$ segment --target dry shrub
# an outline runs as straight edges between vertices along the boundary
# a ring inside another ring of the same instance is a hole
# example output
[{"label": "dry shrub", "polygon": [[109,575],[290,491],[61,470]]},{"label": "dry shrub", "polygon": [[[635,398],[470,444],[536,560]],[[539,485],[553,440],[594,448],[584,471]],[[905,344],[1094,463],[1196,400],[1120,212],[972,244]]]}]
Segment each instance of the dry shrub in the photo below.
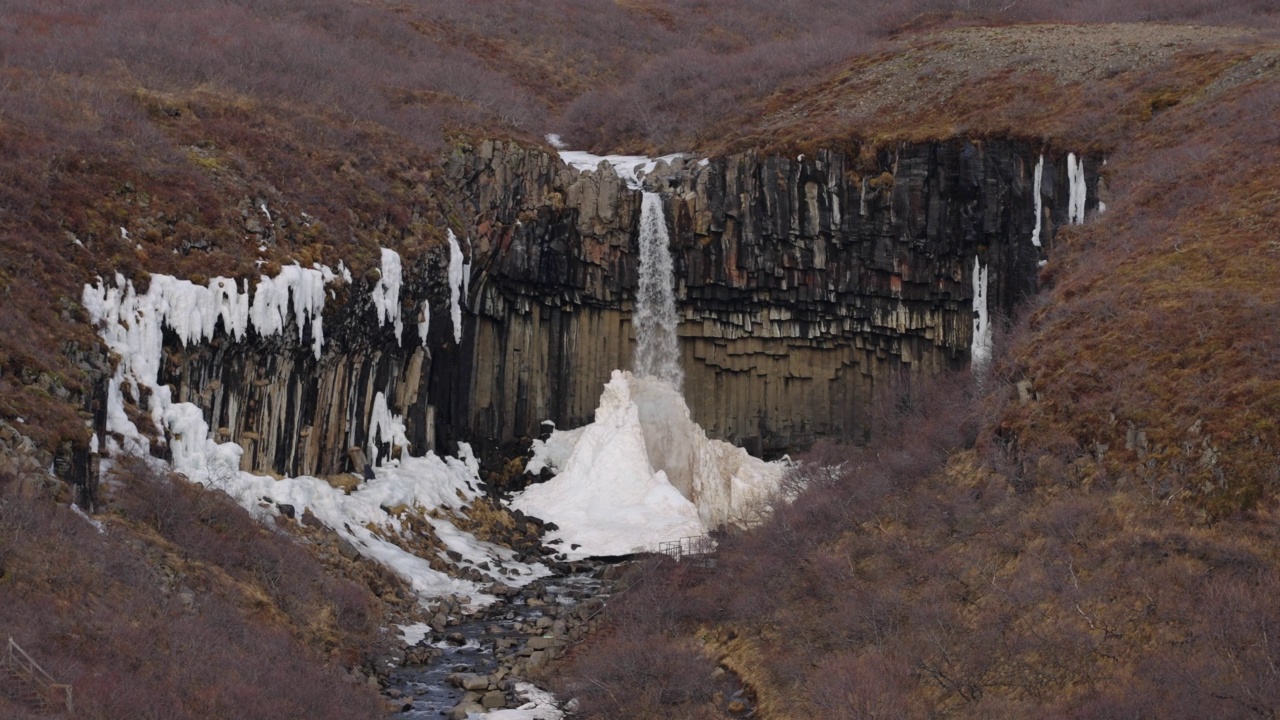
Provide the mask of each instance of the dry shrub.
[{"label": "dry shrub", "polygon": [[[68,509],[43,498],[25,497],[12,477],[0,477],[0,632],[13,636],[59,680],[73,685],[80,716],[99,718],[303,717],[328,718],[379,717],[379,699],[362,686],[354,685],[325,655],[331,649],[310,628],[333,591],[340,636],[330,639],[351,648],[368,648],[376,628],[370,597],[349,583],[325,580],[314,561],[284,537],[261,529],[230,501],[202,499],[187,486],[168,493],[157,487],[170,479],[152,473],[150,493],[128,509],[156,532],[164,526],[167,542],[132,533],[122,521],[108,521],[105,535]],[[263,571],[249,559],[259,554],[281,561],[277,599],[294,598],[282,613],[245,585],[228,581],[227,572],[254,586],[263,582]],[[170,514],[146,503],[171,500],[178,509]],[[240,546],[237,551],[188,545],[184,543]],[[183,530],[183,524],[202,525],[206,531]],[[124,468],[144,475],[146,464]],[[215,561],[229,560],[220,572]]]}]

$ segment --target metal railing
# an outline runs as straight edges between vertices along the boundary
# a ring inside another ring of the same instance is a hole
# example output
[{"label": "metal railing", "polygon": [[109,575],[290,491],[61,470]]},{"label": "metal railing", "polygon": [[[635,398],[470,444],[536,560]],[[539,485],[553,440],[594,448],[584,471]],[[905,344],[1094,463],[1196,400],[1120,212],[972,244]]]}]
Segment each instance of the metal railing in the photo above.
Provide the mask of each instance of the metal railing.
[{"label": "metal railing", "polygon": [[676,540],[659,542],[658,553],[671,557],[678,562],[683,559],[696,556],[700,558],[712,555],[716,548],[716,542],[707,536],[691,536]]},{"label": "metal railing", "polygon": [[72,689],[70,685],[59,683],[16,643],[13,638],[9,636],[5,660],[8,666],[29,679],[42,697],[52,705],[64,704],[68,715],[74,712]]}]

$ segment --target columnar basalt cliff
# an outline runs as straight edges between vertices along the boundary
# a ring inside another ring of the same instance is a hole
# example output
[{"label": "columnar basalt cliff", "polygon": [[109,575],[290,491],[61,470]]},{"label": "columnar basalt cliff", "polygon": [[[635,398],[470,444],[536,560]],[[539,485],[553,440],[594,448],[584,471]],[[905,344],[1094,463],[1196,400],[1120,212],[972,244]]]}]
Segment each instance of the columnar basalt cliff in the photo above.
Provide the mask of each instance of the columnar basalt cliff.
[{"label": "columnar basalt cliff", "polygon": [[[1091,210],[1098,204],[1098,160],[1082,165],[1022,142],[957,140],[848,155],[832,151],[794,158],[751,154],[661,165],[644,179],[648,188],[663,193],[674,253],[685,391],[695,418],[709,433],[761,453],[782,452],[828,434],[857,435],[875,384],[899,372],[925,375],[967,364],[973,344],[975,272],[985,273],[990,312],[1008,312],[1035,288],[1038,263],[1084,195]],[[444,163],[443,184],[451,224],[471,265],[464,286],[462,339],[457,341],[449,311],[449,247],[406,261],[399,301],[404,330],[400,338],[378,316],[370,279],[330,285],[324,311],[325,345],[317,357],[305,334],[256,335],[237,342],[220,331],[210,343],[186,347],[169,332],[160,381],[174,387],[174,399],[199,404],[218,439],[244,446],[242,468],[262,472],[323,475],[361,468],[350,448],[365,447],[381,392],[391,413],[402,416],[411,448],[453,451],[455,440],[479,441],[480,448],[509,448],[542,432],[545,419],[565,428],[587,423],[612,369],[629,367],[634,339],[630,319],[637,276],[636,241],[642,194],[611,172],[578,172],[544,150],[486,141],[456,150]],[[432,310],[425,342],[418,330],[424,301]],[[1038,171],[1041,203],[1034,197]]]},{"label": "columnar basalt cliff", "polygon": [[[644,182],[664,194],[674,244],[686,391],[695,419],[712,434],[764,453],[810,444],[819,435],[861,433],[863,413],[875,383],[901,371],[926,375],[968,363],[973,336],[975,258],[987,277],[991,313],[1006,313],[1035,289],[1038,267],[1058,227],[1067,224],[1074,202],[1098,207],[1098,160],[1085,160],[1072,197],[1074,157],[1044,156],[1027,142],[953,142],[900,146],[861,158],[830,151],[796,159],[752,154],[659,167]],[[447,175],[473,224],[478,271],[471,298],[475,319],[466,354],[473,366],[472,381],[453,402],[453,430],[503,442],[537,434],[544,418],[564,427],[587,423],[609,370],[628,366],[633,338],[629,320],[636,277],[635,239],[641,196],[610,172],[575,173],[537,151],[488,143],[450,159]],[[1034,201],[1037,172],[1041,202]]]}]

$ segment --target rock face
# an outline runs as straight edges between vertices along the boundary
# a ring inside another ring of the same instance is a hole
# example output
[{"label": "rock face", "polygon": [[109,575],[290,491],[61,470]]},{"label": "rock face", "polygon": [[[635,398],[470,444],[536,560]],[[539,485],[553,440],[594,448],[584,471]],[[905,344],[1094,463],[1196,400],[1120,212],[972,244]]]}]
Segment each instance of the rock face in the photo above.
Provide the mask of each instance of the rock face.
[{"label": "rock face", "polygon": [[[990,311],[1007,313],[1035,289],[1038,264],[1059,225],[1067,223],[1072,191],[1067,158],[1045,157],[1040,186],[1040,224],[1034,194],[1039,151],[1024,142],[952,142],[906,146],[859,161],[835,151],[795,159],[751,154],[657,169],[645,182],[664,196],[675,256],[685,390],[695,418],[710,434],[764,453],[810,444],[819,435],[861,433],[866,402],[877,382],[899,372],[926,375],[968,363],[973,332],[974,258],[988,273]],[[637,274],[636,237],[641,196],[609,172],[576,174],[543,155],[508,145],[485,144],[451,158],[446,171],[474,224],[473,328],[464,353],[473,365],[472,381],[452,403],[449,432],[500,441],[536,435],[544,418],[567,428],[587,423],[611,369],[630,367],[632,349],[631,302]],[[1085,161],[1088,208],[1098,206],[1097,161]],[[1038,224],[1042,248],[1030,240]]]},{"label": "rock face", "polygon": [[[648,188],[662,193],[674,254],[685,392],[695,420],[712,436],[740,444],[757,454],[781,452],[829,434],[860,436],[867,402],[877,384],[899,373],[926,375],[967,364],[973,339],[974,258],[987,271],[990,312],[1007,312],[1036,288],[1037,265],[1073,206],[1068,158],[1046,154],[1040,184],[1042,249],[1031,241],[1036,224],[1035,177],[1040,150],[1024,143],[956,140],[852,156],[832,151],[801,158],[748,155],[661,166],[646,178]],[[540,149],[487,142],[457,149],[443,163],[443,194],[469,266],[460,343],[455,341],[447,283],[449,247],[405,261],[402,340],[379,321],[369,281],[337,286],[324,306],[325,352],[316,359],[309,340],[289,333],[234,342],[224,335],[195,348],[168,337],[161,381],[175,387],[175,399],[199,404],[215,434],[244,446],[244,470],[321,475],[363,470],[349,449],[366,446],[378,392],[404,421],[412,448],[453,452],[459,439],[490,449],[540,435],[544,419],[566,428],[588,423],[611,370],[630,367],[634,339],[630,321],[638,267],[636,245],[642,195],[611,172],[579,173]],[[1083,166],[1088,209],[1098,206],[1098,161],[1089,157]],[[433,310],[425,344],[416,323],[423,301]]]}]

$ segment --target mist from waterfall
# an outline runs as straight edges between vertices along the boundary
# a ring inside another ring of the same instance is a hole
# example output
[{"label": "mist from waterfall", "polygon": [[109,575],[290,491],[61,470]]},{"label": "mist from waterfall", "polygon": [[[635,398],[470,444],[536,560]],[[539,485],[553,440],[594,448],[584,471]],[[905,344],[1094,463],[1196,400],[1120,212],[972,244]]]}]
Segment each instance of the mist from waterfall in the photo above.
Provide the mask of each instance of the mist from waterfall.
[{"label": "mist from waterfall", "polygon": [[675,302],[673,265],[661,195],[646,191],[643,195],[639,236],[639,280],[633,317],[636,334],[636,343],[633,362],[634,374],[640,377],[655,378],[666,382],[678,391],[682,388],[683,373],[680,364],[677,333],[678,319]]}]

